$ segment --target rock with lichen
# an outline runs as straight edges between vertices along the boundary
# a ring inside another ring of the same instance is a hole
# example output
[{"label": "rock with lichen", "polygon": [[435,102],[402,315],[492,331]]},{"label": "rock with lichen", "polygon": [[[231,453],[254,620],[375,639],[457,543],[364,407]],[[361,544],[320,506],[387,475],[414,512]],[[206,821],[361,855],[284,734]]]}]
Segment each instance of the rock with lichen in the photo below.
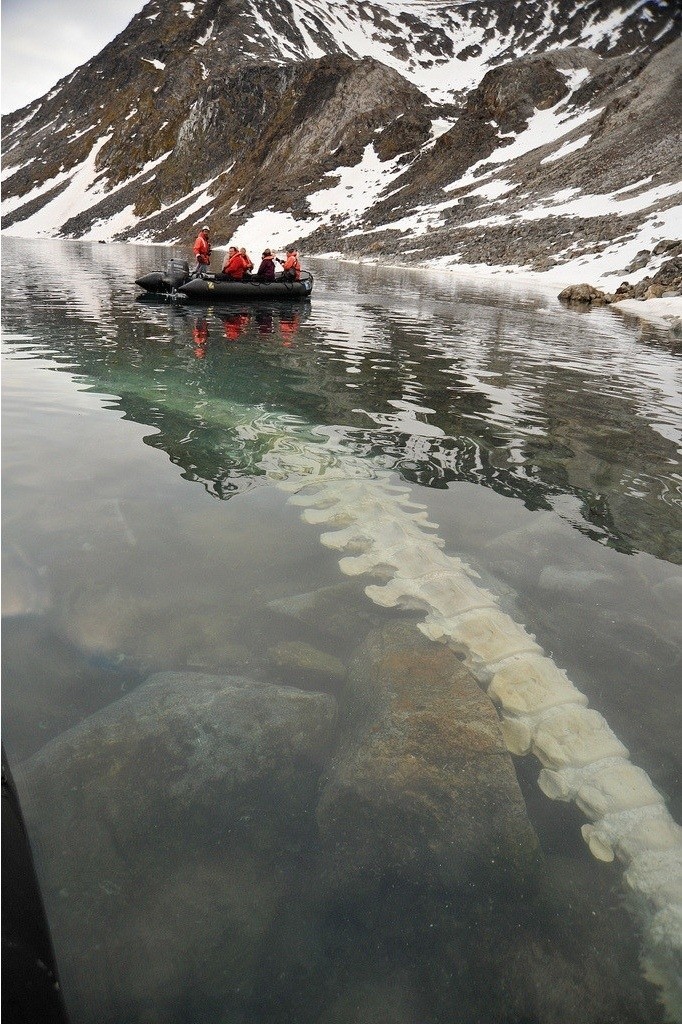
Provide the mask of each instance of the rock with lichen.
[{"label": "rock with lichen", "polygon": [[330,878],[339,885],[377,886],[385,876],[394,876],[428,885],[460,886],[484,876],[493,886],[512,876],[520,884],[534,873],[538,856],[538,840],[528,819],[510,755],[506,752],[495,708],[460,660],[447,647],[430,644],[411,623],[396,623],[370,635],[353,662],[342,701],[341,723],[344,737],[321,794],[317,815]]}]

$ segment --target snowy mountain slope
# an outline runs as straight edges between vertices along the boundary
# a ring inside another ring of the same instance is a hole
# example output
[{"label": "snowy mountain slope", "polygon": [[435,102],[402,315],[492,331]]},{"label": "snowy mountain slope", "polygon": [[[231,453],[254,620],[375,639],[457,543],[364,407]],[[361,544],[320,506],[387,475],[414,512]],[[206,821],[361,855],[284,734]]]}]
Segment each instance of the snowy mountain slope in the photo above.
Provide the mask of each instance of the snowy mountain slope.
[{"label": "snowy mountain slope", "polygon": [[[639,234],[654,208],[663,216],[653,232],[676,229],[676,183],[675,136],[679,137],[680,12],[670,3],[552,0],[523,3],[342,2],[329,7],[316,0],[199,0],[179,3],[151,0],[116,39],[42,98],[3,120],[3,229],[14,234],[188,242],[199,222],[210,218],[218,245],[237,234],[254,247],[305,238],[307,251],[333,251],[422,260],[551,264],[560,250],[569,256]],[[608,231],[587,200],[600,195],[612,222]]]}]

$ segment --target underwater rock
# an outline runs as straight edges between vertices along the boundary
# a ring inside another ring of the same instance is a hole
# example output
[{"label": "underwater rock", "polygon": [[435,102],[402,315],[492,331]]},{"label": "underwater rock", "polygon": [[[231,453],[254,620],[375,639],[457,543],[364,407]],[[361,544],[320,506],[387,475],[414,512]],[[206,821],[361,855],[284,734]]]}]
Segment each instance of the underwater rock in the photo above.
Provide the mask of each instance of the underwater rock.
[{"label": "underwater rock", "polygon": [[[286,802],[290,815],[292,802],[302,806],[310,797],[330,749],[337,706],[332,696],[263,683],[236,676],[216,676],[195,672],[156,673],[133,692],[54,739],[18,769],[31,798],[24,811],[35,820],[39,832],[46,828],[46,818],[53,818],[53,841],[61,835],[66,845],[61,853],[68,862],[76,832],[98,830],[105,848],[92,853],[118,862],[121,845],[149,847],[148,820],[157,822],[156,840],[164,833],[179,838],[176,829],[181,828],[186,842],[193,842],[191,822],[208,815],[214,827],[234,827],[232,800],[243,799],[244,788],[262,779]],[[118,840],[114,848],[107,838],[113,828]]]},{"label": "underwater rock", "polygon": [[545,590],[554,591],[562,595],[569,594],[579,596],[597,586],[612,583],[611,579],[607,574],[593,570],[578,570],[564,569],[560,566],[552,565],[543,569],[539,576],[538,583],[539,587]]},{"label": "underwater rock", "polygon": [[374,886],[388,873],[430,886],[461,887],[482,876],[492,885],[511,874],[520,885],[537,869],[538,842],[528,818],[511,759],[505,748],[495,708],[460,659],[445,647],[434,647],[409,623],[397,623],[370,634],[354,659],[341,701],[342,743],[330,769],[317,811],[322,841],[328,852],[329,871],[335,882]]},{"label": "underwater rock", "polygon": [[549,562],[557,569],[561,569],[555,562],[562,525],[555,513],[539,511],[531,516],[525,516],[521,525],[500,533],[485,543],[483,554],[490,570],[504,575],[511,570],[516,574],[537,581]]},{"label": "underwater rock", "polygon": [[305,643],[294,641],[280,643],[268,650],[268,654],[271,660],[278,669],[284,672],[291,673],[296,677],[302,677],[301,681],[308,678],[317,679],[321,678],[335,682],[345,679],[346,671],[344,664],[334,656]]},{"label": "underwater rock", "polygon": [[[15,772],[24,813],[37,854],[43,891],[65,989],[86,994],[88,1004],[74,1009],[77,1020],[127,1019],[126,1008],[146,999],[156,1012],[167,1003],[169,1011],[187,984],[186,949],[201,950],[197,970],[223,978],[231,968],[230,986],[250,985],[251,969],[278,908],[289,901],[296,873],[316,835],[314,812],[320,776],[333,740],[337,705],[331,696],[261,683],[240,677],[174,672],[156,674],[131,694],[57,737]],[[219,965],[211,957],[212,945],[220,946]]]},{"label": "underwater rock", "polygon": [[226,640],[221,644],[211,645],[205,643],[194,652],[188,653],[186,660],[187,668],[208,672],[224,672],[228,670],[235,672],[253,671],[253,664],[256,659],[254,652],[245,644]]},{"label": "underwater rock", "polygon": [[314,591],[268,601],[267,607],[278,614],[297,621],[312,629],[317,633],[323,633],[336,639],[357,641],[358,635],[362,635],[379,622],[382,617],[375,609],[373,605],[368,605],[363,596],[362,588],[349,582],[333,586],[322,587]]}]

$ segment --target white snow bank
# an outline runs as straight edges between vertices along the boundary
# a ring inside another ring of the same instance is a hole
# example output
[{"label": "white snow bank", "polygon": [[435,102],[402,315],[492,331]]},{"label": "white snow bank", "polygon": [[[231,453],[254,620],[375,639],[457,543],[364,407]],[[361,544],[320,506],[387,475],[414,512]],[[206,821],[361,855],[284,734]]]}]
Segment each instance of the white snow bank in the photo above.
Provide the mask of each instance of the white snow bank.
[{"label": "white snow bank", "polygon": [[255,263],[259,262],[257,258],[266,246],[275,251],[282,251],[286,245],[295,239],[304,237],[312,233],[322,222],[318,220],[314,221],[298,221],[288,213],[265,210],[255,214],[238,229],[236,234],[225,243],[246,248]]},{"label": "white snow bank", "polygon": [[[106,188],[107,181],[105,175],[97,170],[96,163],[98,153],[112,136],[108,134],[99,139],[93,146],[87,158],[79,165],[67,172],[62,172],[19,200],[19,205],[28,202],[35,194],[42,195],[56,185],[68,180],[66,187],[57,195],[32,215],[23,220],[18,220],[3,231],[8,234],[21,237],[53,237],[59,234],[62,227],[70,218],[95,206],[103,199],[114,194],[151,171],[171,155],[169,151],[149,162],[133,176],[110,189]],[[113,217],[118,230],[135,225],[139,218],[130,215],[128,207]],[[99,222],[82,237],[96,239],[112,236],[102,232],[103,222]],[[14,203],[13,210],[17,205],[14,197],[7,202]]]},{"label": "white snow bank", "polygon": [[597,117],[601,109],[583,111],[577,114],[568,114],[563,109],[567,101],[565,98],[552,108],[545,110],[536,110],[528,122],[526,129],[517,135],[509,137],[514,139],[508,146],[500,146],[490,155],[471,165],[462,177],[445,186],[442,191],[450,192],[475,182],[477,170],[484,165],[507,163],[558,140],[577,128]]},{"label": "white snow bank", "polygon": [[353,167],[340,167],[333,171],[327,173],[326,177],[336,177],[340,179],[336,186],[312,193],[307,199],[312,213],[323,214],[327,217],[338,215],[355,220],[372,206],[395,178],[403,171],[398,165],[398,158],[382,163],[370,142],[365,148],[361,161]]},{"label": "white snow bank", "polygon": [[682,297],[672,296],[670,297],[654,298],[645,300],[629,299],[614,304],[612,308],[630,314],[657,325],[668,327],[672,326],[678,321],[682,322]]},{"label": "white snow bank", "polygon": [[213,32],[214,23],[215,22],[211,21],[207,29],[201,36],[197,38],[196,43],[198,45],[205,46],[206,44],[212,36]]},{"label": "white snow bank", "polygon": [[7,166],[3,167],[0,173],[0,181],[5,181],[27,167],[33,162],[35,158],[31,158],[23,164]]},{"label": "white snow bank", "polygon": [[559,160],[583,147],[589,142],[591,135],[588,134],[572,142],[565,143],[560,149],[541,160],[540,163],[543,164],[554,162]]}]

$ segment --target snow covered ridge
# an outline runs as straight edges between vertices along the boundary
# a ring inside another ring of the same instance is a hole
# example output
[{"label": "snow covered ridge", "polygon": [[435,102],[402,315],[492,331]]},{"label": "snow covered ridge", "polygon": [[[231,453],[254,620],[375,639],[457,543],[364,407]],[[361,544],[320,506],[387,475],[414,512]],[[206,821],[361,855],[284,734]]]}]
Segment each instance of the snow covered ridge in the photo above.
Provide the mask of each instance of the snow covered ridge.
[{"label": "snow covered ridge", "polygon": [[307,252],[451,267],[470,265],[516,266],[545,271],[599,264],[607,274],[625,270],[639,250],[681,235],[679,155],[673,152],[682,127],[676,74],[681,62],[679,13],[672,3],[550,0],[511,7],[499,0],[490,4],[401,2],[323,5],[320,0],[299,0],[273,11],[249,0],[235,20],[229,3],[184,2],[164,4],[151,0],[118,38],[39,101],[4,120],[3,229],[14,234],[190,243],[200,222],[210,218],[217,247],[237,237],[250,248],[298,241]]}]

